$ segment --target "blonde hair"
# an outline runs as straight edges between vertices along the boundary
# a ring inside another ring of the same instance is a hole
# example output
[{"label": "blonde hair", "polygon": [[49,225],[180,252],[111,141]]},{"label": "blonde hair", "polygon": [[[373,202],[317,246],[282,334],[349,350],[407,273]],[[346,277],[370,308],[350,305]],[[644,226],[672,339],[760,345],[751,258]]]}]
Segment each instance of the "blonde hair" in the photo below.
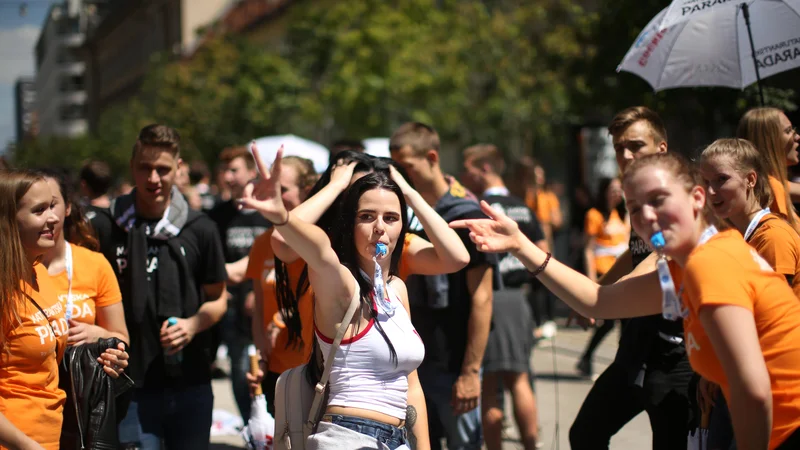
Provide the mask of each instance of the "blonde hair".
[{"label": "blonde hair", "polygon": [[287,156],[281,159],[284,166],[292,167],[297,172],[297,183],[298,187],[303,194],[303,198],[300,200],[305,200],[305,196],[316,182],[318,178],[312,161],[306,158],[295,156]]},{"label": "blonde hair", "polygon": [[[696,167],[684,158],[678,154],[665,152],[648,155],[634,160],[628,167],[623,174],[622,182],[624,186],[628,186],[638,171],[648,167],[655,167],[663,169],[673,175],[683,186],[686,192],[690,192],[695,186],[704,187],[704,183]],[[726,229],[730,227],[725,222],[721,221],[710,206],[710,202],[706,201],[703,208],[703,218],[706,224],[715,226],[720,229]]]},{"label": "blonde hair", "polygon": [[727,157],[731,158],[737,171],[742,175],[750,171],[756,172],[756,181],[753,190],[761,208],[765,208],[769,206],[772,200],[772,193],[764,167],[762,155],[757,150],[752,143],[744,139],[732,138],[727,139],[719,139],[715,141],[703,150],[700,157],[700,162],[707,162],[714,158],[723,157]]},{"label": "blonde hair", "polygon": [[35,183],[45,181],[44,177],[37,173],[25,170],[12,170],[10,171],[0,171],[0,269],[0,322],[0,349],[6,350],[6,338],[11,331],[18,326],[21,321],[18,313],[19,305],[25,294],[21,286],[21,280],[30,280],[33,274],[32,263],[28,258],[20,237],[17,216],[20,201]]},{"label": "blonde hair", "polygon": [[769,175],[777,179],[785,189],[785,198],[775,201],[785,201],[789,213],[787,219],[791,225],[795,228],[795,211],[789,194],[786,158],[781,139],[780,116],[783,112],[776,108],[754,108],[745,113],[738,124],[737,137],[750,141],[761,155],[764,166]]}]

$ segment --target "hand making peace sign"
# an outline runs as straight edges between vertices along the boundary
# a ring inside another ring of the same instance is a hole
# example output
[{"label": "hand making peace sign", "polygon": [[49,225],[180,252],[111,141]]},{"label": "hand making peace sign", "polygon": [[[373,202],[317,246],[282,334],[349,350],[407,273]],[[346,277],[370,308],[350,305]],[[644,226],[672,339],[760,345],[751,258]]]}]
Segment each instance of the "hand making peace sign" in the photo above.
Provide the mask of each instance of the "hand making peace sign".
[{"label": "hand making peace sign", "polygon": [[243,196],[238,202],[240,208],[252,209],[257,211],[275,225],[282,225],[288,222],[289,214],[284,205],[281,193],[280,177],[283,146],[277,151],[274,162],[269,170],[262,160],[254,142],[251,145],[251,151],[258,169],[257,178],[249,183],[245,188]]}]

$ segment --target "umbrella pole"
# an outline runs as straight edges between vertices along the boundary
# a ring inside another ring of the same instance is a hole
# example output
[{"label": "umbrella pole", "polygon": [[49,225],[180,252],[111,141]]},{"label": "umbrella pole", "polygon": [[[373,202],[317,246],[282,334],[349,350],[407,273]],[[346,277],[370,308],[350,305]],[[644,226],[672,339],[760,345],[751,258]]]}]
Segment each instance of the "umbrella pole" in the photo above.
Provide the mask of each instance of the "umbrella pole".
[{"label": "umbrella pole", "polygon": [[760,73],[757,60],[751,28],[749,9],[748,3],[742,3],[741,6],[748,34],[757,82],[761,106],[765,106],[763,90],[761,83]]}]

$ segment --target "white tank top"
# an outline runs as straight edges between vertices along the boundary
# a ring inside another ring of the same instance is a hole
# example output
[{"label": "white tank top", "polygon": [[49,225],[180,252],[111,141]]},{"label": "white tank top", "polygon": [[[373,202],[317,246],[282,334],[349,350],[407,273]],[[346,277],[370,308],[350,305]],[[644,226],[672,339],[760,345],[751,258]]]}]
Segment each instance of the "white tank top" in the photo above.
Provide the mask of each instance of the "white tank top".
[{"label": "white tank top", "polygon": [[[350,407],[376,411],[402,420],[406,418],[408,388],[408,374],[417,369],[423,360],[425,352],[424,346],[397,294],[391,287],[387,286],[390,302],[398,302],[394,314],[390,317],[379,306],[377,317],[355,336],[349,339],[343,339],[336,353],[329,380],[330,392],[328,406]],[[327,356],[333,341],[325,336],[315,327],[315,334],[323,355]],[[397,366],[392,361],[388,344],[375,326],[375,319],[379,322],[386,335],[392,343],[397,354]]]}]

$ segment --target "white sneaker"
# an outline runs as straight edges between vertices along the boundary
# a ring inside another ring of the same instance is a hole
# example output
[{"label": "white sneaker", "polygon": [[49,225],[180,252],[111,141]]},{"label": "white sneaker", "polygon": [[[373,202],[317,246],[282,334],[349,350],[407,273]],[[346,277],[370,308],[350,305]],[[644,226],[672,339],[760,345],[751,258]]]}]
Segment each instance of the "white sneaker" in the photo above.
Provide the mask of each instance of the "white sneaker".
[{"label": "white sneaker", "polygon": [[557,326],[555,322],[551,321],[548,321],[543,324],[541,328],[542,334],[542,339],[551,339],[557,335]]}]

